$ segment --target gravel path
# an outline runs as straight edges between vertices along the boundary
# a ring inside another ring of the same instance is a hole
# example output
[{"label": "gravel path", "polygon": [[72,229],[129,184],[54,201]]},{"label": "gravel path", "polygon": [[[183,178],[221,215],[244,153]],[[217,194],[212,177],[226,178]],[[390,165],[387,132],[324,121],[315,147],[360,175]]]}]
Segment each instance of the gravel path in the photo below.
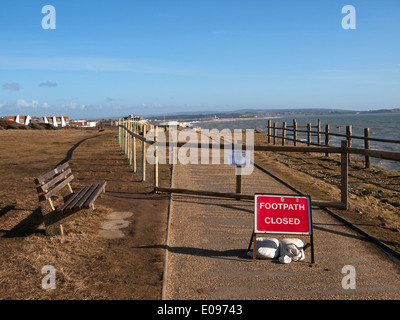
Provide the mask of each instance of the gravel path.
[{"label": "gravel path", "polygon": [[[254,262],[246,254],[253,227],[253,201],[173,194],[171,202],[166,273],[164,284],[164,299],[315,299],[400,299],[400,282],[399,263],[392,260],[379,248],[323,211],[313,207],[314,244],[315,248],[315,264],[310,263],[310,249],[305,250],[306,260],[302,262],[293,262],[289,264],[281,264],[276,260],[258,260]],[[234,168],[227,165],[175,165],[173,173],[172,187],[225,192],[234,192],[235,188]],[[291,190],[256,168],[252,175],[243,177],[243,193],[250,194],[256,192],[294,194]],[[342,288],[342,279],[347,275],[342,272],[342,268],[347,265],[354,266],[356,273],[356,289],[346,289]],[[309,237],[297,237],[307,243]]]}]

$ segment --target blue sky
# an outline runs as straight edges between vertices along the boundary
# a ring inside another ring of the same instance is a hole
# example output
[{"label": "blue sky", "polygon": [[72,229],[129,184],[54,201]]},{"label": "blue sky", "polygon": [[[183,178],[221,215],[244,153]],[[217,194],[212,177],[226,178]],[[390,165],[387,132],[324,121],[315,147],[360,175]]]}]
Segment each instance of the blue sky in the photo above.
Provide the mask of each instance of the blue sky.
[{"label": "blue sky", "polygon": [[[16,114],[45,115],[64,114],[74,118],[88,118],[115,117],[133,113],[143,115],[193,111],[318,107],[364,110],[400,107],[400,1],[396,0],[291,0],[279,1],[257,0],[148,0],[144,1],[64,0],[1,0],[0,9],[0,116]],[[42,29],[42,7],[49,4],[56,8],[56,30]],[[356,8],[356,30],[342,29],[342,7],[349,4]]]}]

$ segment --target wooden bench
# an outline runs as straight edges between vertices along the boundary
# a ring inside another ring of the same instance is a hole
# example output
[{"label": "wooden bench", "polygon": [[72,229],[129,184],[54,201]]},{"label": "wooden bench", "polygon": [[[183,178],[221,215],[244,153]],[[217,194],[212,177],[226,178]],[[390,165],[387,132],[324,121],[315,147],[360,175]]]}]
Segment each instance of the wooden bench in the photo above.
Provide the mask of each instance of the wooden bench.
[{"label": "wooden bench", "polygon": [[[92,184],[84,186],[74,193],[69,183],[74,179],[74,177],[67,161],[45,174],[39,177],[34,180],[39,197],[42,214],[46,229],[46,235],[52,235],[63,234],[63,230],[62,223],[70,219],[72,214],[83,209],[94,208],[94,202],[101,193],[105,191],[106,182]],[[58,196],[63,198],[60,206],[54,206]]]}]

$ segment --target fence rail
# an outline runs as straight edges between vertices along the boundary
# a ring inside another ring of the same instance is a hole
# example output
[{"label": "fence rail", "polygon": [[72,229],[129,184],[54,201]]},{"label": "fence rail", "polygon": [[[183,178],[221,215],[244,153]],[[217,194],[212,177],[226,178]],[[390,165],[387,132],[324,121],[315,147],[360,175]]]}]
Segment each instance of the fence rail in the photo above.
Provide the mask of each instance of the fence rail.
[{"label": "fence rail", "polygon": [[[330,146],[330,136],[347,138],[349,148],[352,148],[352,140],[355,139],[364,140],[364,150],[370,150],[370,141],[400,144],[400,140],[386,139],[370,137],[370,128],[364,128],[364,136],[354,135],[352,133],[353,129],[351,125],[347,126],[337,126],[331,127],[339,129],[339,133],[330,132],[331,126],[326,123],[324,130],[321,130],[321,123],[319,119],[317,122],[317,126],[312,126],[310,122],[305,126],[298,126],[296,120],[293,120],[293,125],[288,126],[286,122],[282,122],[282,126],[278,126],[275,121],[272,125],[272,120],[268,120],[267,127],[267,137],[268,143],[277,144],[276,138],[281,139],[281,145],[285,147],[286,141],[292,141],[295,147],[298,143],[303,143],[308,145],[306,146],[323,146],[327,147]],[[359,154],[363,154],[365,157],[365,167],[370,169],[371,163],[370,157],[377,153],[372,153],[366,152],[364,153],[358,149],[350,153]],[[306,141],[298,139],[299,133],[307,137]],[[346,128],[346,134],[340,134],[340,128]],[[317,142],[312,142],[312,137],[317,137]],[[291,137],[287,137],[287,132],[291,132]],[[324,143],[322,143],[321,137],[324,137]],[[307,128],[307,130],[303,130],[298,128]],[[374,156],[379,158],[386,159],[379,156]],[[324,155],[329,156],[329,152]],[[315,128],[318,130],[311,130]]]},{"label": "fence rail", "polygon": [[[202,143],[171,142],[167,141],[158,142],[158,133],[160,129],[152,124],[139,122],[134,120],[120,120],[118,128],[118,142],[120,147],[124,152],[133,171],[141,175],[143,182],[147,182],[152,186],[154,191],[164,192],[194,194],[203,195],[216,196],[240,199],[252,199],[255,195],[245,195],[240,192],[241,186],[236,185],[236,193],[226,193],[207,191],[180,189],[159,186],[159,168],[158,147],[168,147],[178,148],[183,147],[200,149],[205,148],[211,150],[217,146],[213,143],[206,144]],[[356,148],[351,147],[351,139],[357,136],[347,135],[341,135],[348,139],[341,141],[341,147],[333,147],[326,145],[311,146],[311,141],[305,146],[286,146],[284,141],[288,139],[283,134],[282,142],[282,146],[271,145],[263,146],[256,145],[252,146],[247,146],[247,148],[255,151],[286,152],[332,154],[341,154],[341,182],[340,187],[341,193],[340,202],[313,200],[311,204],[322,207],[331,207],[344,209],[348,209],[348,190],[349,154],[355,154],[362,155],[369,158],[372,157],[389,160],[400,161],[400,152],[396,152]],[[149,145],[154,145],[154,151],[155,161],[152,170],[148,170],[148,164],[146,158],[146,150]],[[216,145],[221,149],[235,149],[234,144],[224,143],[220,143]],[[272,128],[269,121],[268,126],[268,140],[270,143],[271,137],[278,137],[269,132],[270,128],[278,129],[275,122]],[[152,129],[156,131],[153,140],[147,138],[147,132]],[[304,130],[308,137],[312,134],[312,130]],[[241,184],[241,179],[236,179],[237,183]],[[285,125],[281,127],[287,129]],[[296,138],[294,142],[299,142]],[[312,127],[309,123],[308,128]],[[368,140],[366,137],[362,138]]]}]

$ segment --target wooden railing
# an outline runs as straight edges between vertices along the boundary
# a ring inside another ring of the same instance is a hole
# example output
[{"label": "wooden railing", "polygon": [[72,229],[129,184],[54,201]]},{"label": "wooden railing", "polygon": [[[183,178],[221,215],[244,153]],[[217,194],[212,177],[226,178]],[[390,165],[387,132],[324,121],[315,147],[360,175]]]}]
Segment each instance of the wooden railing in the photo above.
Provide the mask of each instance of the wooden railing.
[{"label": "wooden railing", "polygon": [[[399,140],[376,138],[370,137],[370,128],[363,128],[364,135],[362,136],[353,135],[353,128],[351,125],[345,126],[336,126],[332,127],[327,123],[322,130],[320,120],[317,121],[317,126],[312,126],[310,122],[305,126],[298,126],[297,121],[293,119],[293,125],[287,125],[287,122],[283,122],[281,127],[275,121],[272,125],[272,120],[268,120],[267,125],[267,143],[277,144],[277,139],[280,139],[282,146],[286,146],[286,141],[292,141],[295,147],[298,143],[302,143],[308,146],[323,146],[327,147],[330,146],[330,136],[341,137],[346,139],[350,148],[352,147],[352,140],[355,139],[364,140],[364,150],[370,150],[370,142],[373,141],[379,142],[400,144]],[[365,168],[370,168],[371,164],[371,155],[367,152],[365,155]],[[299,135],[307,136],[306,140],[298,140]],[[345,128],[346,134],[340,134],[340,128]],[[330,131],[334,128],[338,129],[338,134]],[[317,137],[316,142],[311,137]],[[328,152],[325,156],[329,156]],[[291,133],[288,137],[288,132]],[[322,137],[324,138],[322,142]]]},{"label": "wooden railing", "polygon": [[[167,187],[160,187],[158,179],[159,174],[158,147],[160,146],[168,148],[172,147],[179,148],[183,146],[190,148],[208,148],[209,151],[215,148],[215,144],[176,142],[162,142],[162,144],[157,144],[157,137],[158,127],[148,123],[143,123],[133,120],[120,120],[118,131],[118,139],[119,145],[126,155],[133,171],[137,173],[139,166],[141,169],[142,181],[147,181],[146,166],[146,146],[155,144],[155,163],[153,167],[152,182],[153,191],[193,194],[241,199],[253,199],[255,195],[247,195],[236,192],[234,193],[224,193],[209,191],[178,189]],[[400,152],[396,152],[356,148],[350,147],[348,139],[341,141],[341,147],[321,146],[287,146],[283,144],[282,146],[271,145],[261,146],[247,146],[248,150],[258,151],[307,153],[332,154],[341,154],[341,182],[340,187],[341,193],[340,202],[312,200],[312,204],[316,206],[325,207],[333,207],[348,210],[348,189],[349,155],[353,154],[384,159],[389,160],[400,161]],[[150,140],[146,138],[148,130],[155,129],[154,139]],[[220,143],[218,148],[223,149],[227,148],[234,149],[234,145]],[[141,144],[140,154],[137,153],[137,144]],[[269,134],[268,139],[276,135]],[[311,134],[311,129],[306,133]],[[236,191],[241,189],[236,186]],[[347,137],[349,135],[340,135]]]}]

